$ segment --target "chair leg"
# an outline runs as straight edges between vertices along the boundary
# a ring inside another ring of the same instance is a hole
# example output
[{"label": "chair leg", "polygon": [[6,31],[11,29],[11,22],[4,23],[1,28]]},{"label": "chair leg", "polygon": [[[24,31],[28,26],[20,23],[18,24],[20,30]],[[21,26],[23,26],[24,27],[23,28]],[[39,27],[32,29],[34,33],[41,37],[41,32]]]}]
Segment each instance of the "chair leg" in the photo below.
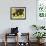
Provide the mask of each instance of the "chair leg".
[{"label": "chair leg", "polygon": [[17,41],[15,46],[19,46],[18,43],[18,33],[16,39]]},{"label": "chair leg", "polygon": [[17,46],[18,46],[18,33],[17,35]]},{"label": "chair leg", "polygon": [[7,46],[7,42],[5,40],[5,46]]},{"label": "chair leg", "polygon": [[5,41],[5,46],[7,46],[7,34],[5,34],[5,40],[4,43]]}]

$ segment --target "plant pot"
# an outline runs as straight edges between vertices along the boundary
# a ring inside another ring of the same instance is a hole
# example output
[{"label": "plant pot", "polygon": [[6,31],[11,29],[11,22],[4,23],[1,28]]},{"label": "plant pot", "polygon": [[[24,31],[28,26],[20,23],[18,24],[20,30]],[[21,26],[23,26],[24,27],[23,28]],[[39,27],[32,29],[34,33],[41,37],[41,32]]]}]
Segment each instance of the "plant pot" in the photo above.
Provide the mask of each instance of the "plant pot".
[{"label": "plant pot", "polygon": [[43,43],[45,39],[37,39],[37,43],[41,44],[42,43]]}]

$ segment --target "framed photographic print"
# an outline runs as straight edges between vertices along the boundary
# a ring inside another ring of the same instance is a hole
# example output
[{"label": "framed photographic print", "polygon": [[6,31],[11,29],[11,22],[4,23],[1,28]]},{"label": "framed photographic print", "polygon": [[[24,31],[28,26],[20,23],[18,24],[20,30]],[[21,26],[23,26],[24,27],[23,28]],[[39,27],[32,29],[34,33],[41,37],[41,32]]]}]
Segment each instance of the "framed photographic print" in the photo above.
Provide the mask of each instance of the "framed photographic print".
[{"label": "framed photographic print", "polygon": [[39,18],[46,18],[46,0],[38,0],[37,3],[37,14]]},{"label": "framed photographic print", "polygon": [[11,7],[10,10],[10,16],[11,20],[19,20],[26,19],[26,7]]},{"label": "framed photographic print", "polygon": [[36,11],[37,9],[36,16],[36,23],[37,25],[41,25],[42,27],[42,25],[45,26],[46,24],[45,25],[46,21],[46,0],[37,0],[36,3]]}]

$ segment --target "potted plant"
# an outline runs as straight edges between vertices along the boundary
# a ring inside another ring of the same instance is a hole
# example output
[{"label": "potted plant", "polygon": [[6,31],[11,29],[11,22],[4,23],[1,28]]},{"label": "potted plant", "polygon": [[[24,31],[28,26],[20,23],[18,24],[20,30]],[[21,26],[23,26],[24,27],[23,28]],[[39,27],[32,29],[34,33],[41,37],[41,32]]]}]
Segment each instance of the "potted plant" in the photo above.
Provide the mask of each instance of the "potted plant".
[{"label": "potted plant", "polygon": [[44,32],[35,32],[33,35],[37,38],[37,42],[40,43],[41,43],[40,40],[44,37],[46,33]]}]

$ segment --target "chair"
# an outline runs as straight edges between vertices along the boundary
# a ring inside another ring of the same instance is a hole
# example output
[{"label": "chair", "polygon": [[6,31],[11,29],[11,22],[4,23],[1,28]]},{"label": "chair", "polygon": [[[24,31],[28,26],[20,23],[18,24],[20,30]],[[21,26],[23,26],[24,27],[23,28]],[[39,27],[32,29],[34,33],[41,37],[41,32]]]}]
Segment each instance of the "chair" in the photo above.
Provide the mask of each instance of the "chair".
[{"label": "chair", "polygon": [[[9,38],[12,36],[17,36],[17,40],[16,44],[17,42],[16,46],[18,46],[18,27],[14,28],[11,28],[11,33],[5,33],[5,46],[7,46],[7,38]],[[8,37],[8,36],[9,36],[10,37]]]},{"label": "chair", "polygon": [[22,40],[25,39],[26,41],[21,42],[23,41],[21,41],[19,44],[19,46],[30,46],[29,37],[29,33],[21,33]]}]

